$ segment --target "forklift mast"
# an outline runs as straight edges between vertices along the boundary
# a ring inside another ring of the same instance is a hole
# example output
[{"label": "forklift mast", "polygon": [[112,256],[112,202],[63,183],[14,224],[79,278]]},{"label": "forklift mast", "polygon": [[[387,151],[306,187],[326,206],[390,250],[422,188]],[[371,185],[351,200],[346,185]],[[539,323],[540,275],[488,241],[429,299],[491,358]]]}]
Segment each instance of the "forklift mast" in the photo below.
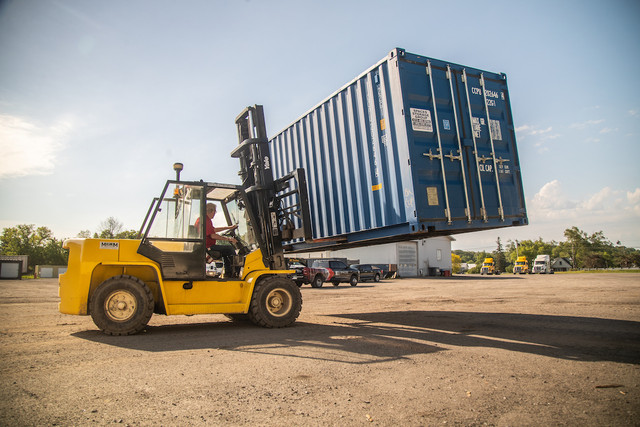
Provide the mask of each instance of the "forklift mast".
[{"label": "forklift mast", "polygon": [[279,179],[274,180],[263,108],[260,104],[244,109],[236,119],[239,142],[239,146],[231,152],[231,156],[239,159],[241,184],[247,196],[249,203],[248,208],[257,222],[254,226],[258,243],[262,251],[265,265],[272,269],[287,269],[283,253],[283,242],[299,239],[311,240],[311,229],[308,194],[304,169],[298,169]]}]

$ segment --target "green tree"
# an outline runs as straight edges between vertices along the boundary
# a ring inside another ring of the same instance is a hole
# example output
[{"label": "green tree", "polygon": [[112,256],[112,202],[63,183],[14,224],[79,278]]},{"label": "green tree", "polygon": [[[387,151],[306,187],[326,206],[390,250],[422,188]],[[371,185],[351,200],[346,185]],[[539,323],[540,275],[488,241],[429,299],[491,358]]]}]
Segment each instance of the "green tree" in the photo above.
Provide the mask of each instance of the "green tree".
[{"label": "green tree", "polygon": [[36,228],[34,224],[25,224],[3,229],[2,235],[0,237],[0,254],[7,255],[28,255],[28,270],[33,273],[35,265],[66,265],[68,257],[68,253],[62,248],[63,241],[55,239],[50,229],[46,227],[40,227]]},{"label": "green tree", "polygon": [[98,231],[94,234],[94,238],[108,238],[112,239],[117,238],[116,236],[123,231],[124,227],[122,222],[113,217],[110,217],[105,220],[101,222]]},{"label": "green tree", "polygon": [[506,264],[506,260],[502,244],[500,237],[498,237],[496,241],[497,247],[493,254],[495,266],[496,271],[501,272],[505,271]]},{"label": "green tree", "polygon": [[[123,239],[138,239],[138,230],[124,230],[124,224],[114,217],[110,217],[100,223],[98,231],[93,234],[93,238]],[[88,238],[91,237],[89,230],[84,230],[78,233],[78,237]]]},{"label": "green tree", "polygon": [[459,274],[461,269],[461,257],[458,255],[454,253],[451,254],[452,266],[452,272],[455,274]]}]

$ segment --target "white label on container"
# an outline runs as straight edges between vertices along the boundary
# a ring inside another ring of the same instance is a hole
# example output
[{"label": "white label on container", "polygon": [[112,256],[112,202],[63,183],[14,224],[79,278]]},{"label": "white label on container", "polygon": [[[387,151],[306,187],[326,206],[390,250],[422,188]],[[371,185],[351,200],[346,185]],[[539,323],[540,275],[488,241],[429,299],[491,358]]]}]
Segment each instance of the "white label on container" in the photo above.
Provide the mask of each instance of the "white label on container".
[{"label": "white label on container", "polygon": [[493,140],[502,140],[502,137],[500,123],[498,120],[491,120],[490,118],[489,123],[490,129]]},{"label": "white label on container", "polygon": [[433,128],[430,111],[424,109],[410,108],[410,113],[411,117],[412,127],[414,131],[418,131],[433,132]]},{"label": "white label on container", "polygon": [[100,249],[119,249],[119,242],[100,242]]},{"label": "white label on container", "polygon": [[427,192],[428,205],[431,206],[435,206],[439,205],[437,187],[428,187],[426,188]]},{"label": "white label on container", "polygon": [[481,120],[483,125],[484,123],[484,119],[473,117],[472,120],[472,129],[474,133],[475,138],[480,138],[481,130]]}]

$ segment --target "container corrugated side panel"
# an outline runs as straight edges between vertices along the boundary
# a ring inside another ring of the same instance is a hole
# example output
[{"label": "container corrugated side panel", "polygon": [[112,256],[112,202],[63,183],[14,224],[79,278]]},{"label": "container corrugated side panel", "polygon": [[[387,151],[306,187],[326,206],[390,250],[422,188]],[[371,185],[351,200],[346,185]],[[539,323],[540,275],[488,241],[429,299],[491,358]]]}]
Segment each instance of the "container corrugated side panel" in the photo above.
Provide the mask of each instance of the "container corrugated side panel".
[{"label": "container corrugated side panel", "polygon": [[315,107],[271,140],[274,175],[279,178],[297,167],[306,168],[314,240],[330,239],[336,236],[346,236],[349,242],[375,239],[406,240],[424,235],[449,234],[527,223],[520,171],[505,76],[407,53],[401,49],[395,49],[384,59]]},{"label": "container corrugated side panel", "polygon": [[[392,112],[394,103],[403,104],[399,98],[397,68],[389,69],[389,63],[385,60],[369,70],[310,111],[271,140],[272,159],[275,177],[279,177],[298,167],[306,168],[314,240],[376,229],[401,226],[406,232],[409,215],[414,216],[412,196],[408,198],[409,211],[406,206],[403,189],[411,186],[411,177],[406,160],[408,156],[406,144],[395,144],[391,135],[395,133],[395,120]],[[401,159],[405,159],[404,168]]]}]

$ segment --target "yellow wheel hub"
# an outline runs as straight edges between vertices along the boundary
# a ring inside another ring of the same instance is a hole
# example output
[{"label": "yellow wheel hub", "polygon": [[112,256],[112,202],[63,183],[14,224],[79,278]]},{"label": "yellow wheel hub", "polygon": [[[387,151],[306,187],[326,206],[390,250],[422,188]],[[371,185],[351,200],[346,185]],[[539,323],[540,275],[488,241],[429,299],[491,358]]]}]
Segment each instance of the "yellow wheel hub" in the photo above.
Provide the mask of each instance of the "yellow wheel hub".
[{"label": "yellow wheel hub", "polygon": [[293,299],[290,293],[284,289],[279,288],[273,290],[267,295],[266,304],[268,312],[273,316],[277,317],[281,317],[287,314],[290,310],[292,306]]},{"label": "yellow wheel hub", "polygon": [[135,297],[131,292],[123,290],[119,290],[112,293],[106,298],[105,305],[105,313],[112,321],[122,322],[130,319],[135,314],[137,306]]}]

